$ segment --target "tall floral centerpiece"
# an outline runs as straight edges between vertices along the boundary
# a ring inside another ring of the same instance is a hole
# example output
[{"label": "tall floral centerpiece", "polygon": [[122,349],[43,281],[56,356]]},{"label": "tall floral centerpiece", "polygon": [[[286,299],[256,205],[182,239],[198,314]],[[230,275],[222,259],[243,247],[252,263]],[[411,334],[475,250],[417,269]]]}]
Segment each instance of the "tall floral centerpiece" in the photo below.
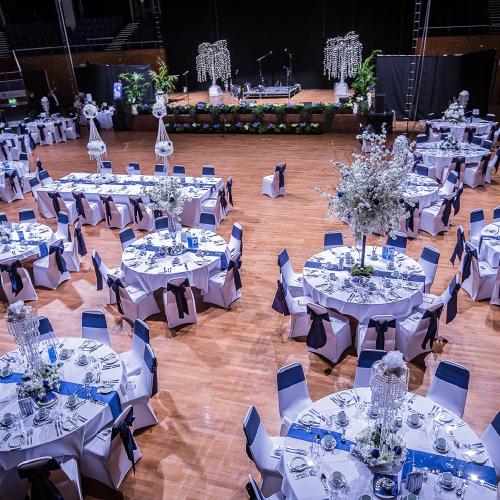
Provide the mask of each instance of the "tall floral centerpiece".
[{"label": "tall floral centerpiece", "polygon": [[380,135],[365,132],[357,138],[370,141],[373,147],[369,153],[353,153],[354,160],[351,165],[334,163],[340,170],[340,179],[334,193],[322,192],[322,197],[328,199],[327,212],[329,218],[337,217],[350,225],[357,244],[362,244],[360,265],[352,268],[352,274],[370,276],[374,270],[365,264],[366,237],[376,231],[380,233],[387,233],[392,237],[399,229],[401,219],[407,216],[405,189],[408,181],[412,155],[410,150],[410,146],[397,148],[392,152],[386,148],[386,135],[384,131]]},{"label": "tall floral centerpiece", "polygon": [[162,159],[164,165],[168,174],[168,168],[169,164],[168,157],[173,154],[174,149],[173,144],[169,137],[164,125],[163,118],[167,113],[166,107],[164,103],[158,102],[153,105],[152,113],[158,120],[158,129],[157,138],[155,144],[155,151],[156,157]]},{"label": "tall floral centerpiece", "polygon": [[143,194],[149,197],[149,205],[152,210],[163,213],[167,213],[168,219],[168,228],[173,240],[175,240],[179,226],[178,217],[182,212],[185,203],[191,201],[191,197],[183,190],[179,179],[174,177],[165,177],[156,179],[154,186],[143,188]]},{"label": "tall floral centerpiece", "polygon": [[375,424],[363,430],[357,438],[356,443],[352,453],[367,465],[373,472],[394,473],[398,472],[406,461],[407,449],[405,443],[398,433],[397,419],[407,393],[408,385],[409,371],[403,359],[402,353],[398,351],[390,351],[386,356],[373,364],[371,370],[370,385],[372,396],[372,414],[376,416]]},{"label": "tall floral centerpiece", "polygon": [[458,100],[454,98],[443,115],[443,120],[447,121],[447,122],[460,124],[466,122],[465,111],[464,106],[458,102]]},{"label": "tall floral centerpiece", "polygon": [[87,145],[87,149],[90,159],[95,159],[97,163],[97,172],[100,172],[102,164],[102,160],[107,150],[106,145],[100,136],[94,121],[98,111],[96,105],[89,103],[84,106],[82,111],[84,115],[89,121],[90,130],[89,135],[89,140]]},{"label": "tall floral centerpiece", "polygon": [[33,316],[31,307],[25,305],[23,301],[17,301],[9,306],[7,310],[6,320],[9,333],[12,335],[19,349],[20,355],[26,367],[18,388],[20,396],[24,397],[28,396],[33,398],[40,404],[44,404],[48,392],[59,389],[60,375],[60,371],[56,364],[49,364],[42,359],[39,348],[39,333],[38,331],[39,321],[37,317]]}]

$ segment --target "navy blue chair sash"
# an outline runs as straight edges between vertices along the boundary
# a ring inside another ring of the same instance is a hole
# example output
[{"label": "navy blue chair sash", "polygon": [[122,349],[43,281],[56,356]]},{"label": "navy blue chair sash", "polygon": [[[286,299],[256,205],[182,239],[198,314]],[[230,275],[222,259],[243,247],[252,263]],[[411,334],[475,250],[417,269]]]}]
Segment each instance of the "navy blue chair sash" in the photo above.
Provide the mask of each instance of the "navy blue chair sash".
[{"label": "navy blue chair sash", "polygon": [[445,199],[444,198],[443,203],[445,206],[441,219],[442,223],[446,228],[449,224],[449,220],[451,213],[453,199]]},{"label": "navy blue chair sash", "polygon": [[286,168],[286,167],[285,163],[284,165],[277,165],[275,169],[275,171],[279,172],[279,187],[280,189],[284,187],[285,183],[284,176],[284,172]]},{"label": "navy blue chair sash", "polygon": [[61,195],[57,192],[47,192],[47,195],[52,201],[53,206],[56,216],[61,210],[59,199],[61,198]]},{"label": "navy blue chair sash", "polygon": [[23,288],[23,284],[22,279],[18,271],[22,266],[19,260],[16,261],[9,265],[0,265],[0,272],[7,272],[11,283],[11,288],[13,295],[17,296]]},{"label": "navy blue chair sash", "polygon": [[103,289],[103,277],[99,268],[99,265],[93,255],[92,257],[92,262],[96,276],[96,290],[99,291]]},{"label": "navy blue chair sash", "polygon": [[137,199],[131,198],[130,199],[130,203],[132,204],[134,213],[134,219],[136,223],[138,223],[143,220],[143,215],[141,207],[142,201],[141,197]]},{"label": "navy blue chair sash", "polygon": [[286,295],[282,283],[277,279],[277,288],[273,303],[272,305],[272,309],[281,314],[285,316],[291,315],[290,314],[286,301]]},{"label": "navy blue chair sash", "polygon": [[63,257],[64,247],[63,241],[58,244],[52,244],[50,247],[49,251],[49,255],[54,254],[55,254],[55,258],[58,269],[60,273],[64,273],[67,272],[67,269],[65,261]]},{"label": "navy blue chair sash", "polygon": [[466,245],[464,246],[465,254],[462,271],[462,282],[463,282],[469,278],[471,274],[471,268],[472,260],[474,257],[477,261],[478,258],[476,249],[471,249]]},{"label": "navy blue chair sash", "polygon": [[61,122],[55,122],[55,127],[57,128],[59,135],[59,136],[61,139],[63,138],[62,133],[62,128],[61,130],[62,124]]},{"label": "navy blue chair sash", "polygon": [[412,205],[408,203],[405,203],[405,209],[409,212],[409,216],[406,220],[405,225],[406,229],[411,231],[412,233],[414,230],[414,212],[419,209],[419,205],[420,204],[416,203]]},{"label": "navy blue chair sash", "polygon": [[186,279],[184,282],[177,286],[170,283],[167,284],[167,292],[171,292],[174,294],[177,306],[178,313],[180,319],[184,318],[184,314],[189,314],[189,310],[186,296],[185,295],[186,288],[189,286],[189,281]]},{"label": "navy blue chair sash", "polygon": [[21,152],[26,154],[27,152],[27,150],[25,141],[25,137],[26,136],[22,135],[20,136],[19,137],[19,142],[21,146]]},{"label": "navy blue chair sash", "polygon": [[221,188],[218,193],[218,196],[220,200],[221,206],[225,214],[227,206],[227,201],[225,196],[225,192],[223,188]]},{"label": "navy blue chair sash", "polygon": [[461,205],[461,196],[464,189],[461,185],[455,194],[455,196],[452,202],[454,210],[454,216],[455,216],[459,213]]},{"label": "navy blue chair sash", "polygon": [[459,227],[457,230],[457,237],[455,247],[451,256],[450,260],[453,265],[455,264],[455,259],[458,257],[459,260],[462,260],[463,252],[464,252],[465,238],[463,234],[460,229]]},{"label": "navy blue chair sash", "polygon": [[59,470],[60,466],[55,459],[52,459],[42,466],[30,468],[18,468],[18,474],[21,479],[27,479],[31,486],[31,499],[50,500],[64,500],[62,495],[50,479],[50,475],[51,471]]},{"label": "navy blue chair sash", "polygon": [[229,202],[232,205],[230,206],[234,206],[232,194],[232,181],[230,181],[228,180],[226,184],[226,190]]},{"label": "navy blue chair sash", "polygon": [[154,397],[158,391],[158,380],[157,367],[158,365],[156,357],[152,356],[148,348],[145,348],[144,353],[144,360],[149,370],[152,374],[153,378],[152,379],[152,385],[150,397]]},{"label": "navy blue chair sash", "polygon": [[324,346],[327,342],[326,332],[324,326],[323,321],[330,321],[329,318],[328,313],[318,314],[308,307],[307,306],[307,311],[309,315],[312,322],[309,331],[307,335],[306,344],[309,348],[318,349]]},{"label": "navy blue chair sash", "polygon": [[87,250],[86,246],[81,227],[79,226],[75,226],[74,235],[74,239],[76,243],[78,246],[78,254],[83,257],[87,254]]},{"label": "navy blue chair sash", "polygon": [[36,160],[36,171],[39,173],[45,170],[40,159],[38,157]]},{"label": "navy blue chair sash", "polygon": [[2,153],[6,161],[8,158],[8,153],[6,149],[7,145],[7,144],[5,140],[0,143],[0,147],[2,151]]},{"label": "navy blue chair sash", "polygon": [[458,293],[461,287],[462,286],[457,282],[450,296],[450,298],[447,304],[446,319],[446,324],[452,322],[455,318],[457,314],[458,302]]},{"label": "navy blue chair sash", "polygon": [[113,200],[111,196],[106,197],[104,196],[99,197],[104,205],[106,218],[108,225],[110,222],[112,217],[110,204]]},{"label": "navy blue chair sash", "polygon": [[17,188],[16,184],[15,179],[20,177],[19,176],[17,170],[14,170],[10,172],[5,171],[5,178],[9,180],[12,190],[15,193],[17,193]]},{"label": "navy blue chair sash", "polygon": [[239,270],[241,267],[241,259],[238,259],[238,261],[230,260],[230,261],[227,268],[227,272],[229,272],[232,268],[233,272],[234,280],[236,290],[242,289],[242,285],[241,278]]},{"label": "navy blue chair sash", "polygon": [[394,319],[389,321],[381,322],[376,320],[370,319],[368,324],[368,328],[375,328],[377,334],[376,341],[376,350],[385,350],[385,335],[389,328],[396,328],[396,320]]},{"label": "navy blue chair sash", "polygon": [[134,451],[138,449],[130,429],[132,425],[135,418],[133,414],[133,408],[131,408],[123,423],[119,426],[113,427],[112,434],[112,440],[119,435],[121,439],[128,458],[131,463],[135,475],[135,466]]},{"label": "navy blue chair sash", "polygon": [[37,125],[37,126],[39,133],[41,141],[45,141],[45,126],[40,124]]},{"label": "navy blue chair sash", "polygon": [[80,135],[81,131],[80,123],[78,117],[77,117],[73,119],[73,121],[76,133],[79,135]]},{"label": "navy blue chair sash", "polygon": [[124,288],[124,286],[120,279],[113,280],[112,278],[108,277],[107,282],[108,287],[114,292],[118,309],[121,315],[122,314],[124,313],[120,295],[120,288]]},{"label": "navy blue chair sash", "polygon": [[436,311],[432,311],[426,310],[422,319],[429,318],[429,323],[427,331],[421,346],[425,350],[428,341],[431,349],[432,349],[435,339],[437,332],[439,319],[441,315],[444,305],[441,305]]},{"label": "navy blue chair sash", "polygon": [[84,219],[86,219],[86,216],[82,200],[86,198],[84,193],[77,193],[73,192],[73,197],[75,200],[75,205],[78,215]]}]

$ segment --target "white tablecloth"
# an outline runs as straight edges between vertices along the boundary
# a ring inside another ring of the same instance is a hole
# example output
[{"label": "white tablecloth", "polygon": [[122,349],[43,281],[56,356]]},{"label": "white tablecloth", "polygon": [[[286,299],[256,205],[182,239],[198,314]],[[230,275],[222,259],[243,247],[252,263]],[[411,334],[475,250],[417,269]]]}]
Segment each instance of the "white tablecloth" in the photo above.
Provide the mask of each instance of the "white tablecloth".
[{"label": "white tablecloth", "polygon": [[45,121],[43,120],[35,120],[26,124],[27,129],[31,133],[38,133],[38,125],[44,124],[47,131],[54,133],[55,127],[55,122],[62,121],[62,130],[66,130],[67,126],[71,126],[72,120],[73,119],[61,117],[54,120],[53,119]]},{"label": "white tablecloth", "polygon": [[[100,195],[106,196],[112,195],[114,202],[128,204],[133,220],[133,208],[130,204],[129,196],[141,196],[145,203],[149,203],[149,198],[143,194],[144,185],[155,182],[163,178],[144,175],[139,176],[135,175],[113,174],[110,181],[105,184],[96,184],[96,174],[80,173],[72,173],[51,184],[38,190],[38,207],[41,214],[45,217],[51,217],[52,202],[46,193],[50,191],[58,191],[65,200],[73,200],[72,191],[82,191],[89,201],[99,202]],[[216,193],[223,183],[222,178],[210,177],[184,177],[182,182],[186,183],[184,189],[192,199],[184,204],[183,212],[180,217],[183,225],[191,227],[197,225],[202,211],[201,203],[211,197],[211,191]]]},{"label": "white tablecloth", "polygon": [[[415,260],[399,252],[395,252],[395,269],[402,275],[411,276],[411,281],[400,279],[391,278],[391,288],[386,288],[382,282],[382,276],[371,276],[370,281],[375,283],[376,289],[371,292],[367,287],[351,283],[351,287],[346,287],[344,281],[350,278],[350,272],[346,270],[338,271],[339,257],[345,257],[346,252],[350,250],[352,256],[359,264],[359,252],[357,248],[344,246],[328,250],[315,255],[305,264],[303,278],[304,295],[311,297],[314,303],[318,303],[328,308],[333,308],[343,314],[352,316],[364,324],[374,315],[391,314],[397,317],[405,317],[409,315],[414,307],[422,303],[425,275],[423,269]],[[387,261],[381,258],[381,247],[376,247],[378,260],[371,260],[372,247],[367,245],[366,252],[365,265],[372,266],[378,272],[383,273],[390,277],[393,271],[387,271]],[[347,265],[344,260],[344,270]],[[331,281],[333,275],[335,280]]]},{"label": "white tablecloth", "polygon": [[450,129],[459,127],[463,127],[464,130],[472,127],[476,129],[476,134],[481,135],[487,133],[490,129],[494,122],[483,120],[474,120],[472,121],[468,121],[464,123],[458,124],[442,120],[435,120],[431,122],[433,128],[444,129]]},{"label": "white tablecloth", "polygon": [[409,173],[409,178],[408,185],[405,191],[406,195],[410,201],[419,203],[419,211],[431,205],[439,199],[439,184],[428,177],[413,173]]},{"label": "white tablecloth", "polygon": [[[17,260],[22,260],[27,258],[40,256],[40,245],[43,244],[49,245],[55,241],[55,234],[48,226],[38,223],[3,223],[3,231],[10,232],[10,241],[7,243],[0,243],[0,264],[7,264]],[[20,241],[20,231],[24,237],[24,241]]]},{"label": "white tablecloth", "polygon": [[[208,288],[208,280],[210,275],[221,269],[221,258],[228,264],[230,257],[230,251],[223,238],[208,230],[195,229],[183,230],[184,235],[190,234],[198,237],[200,254],[194,251],[187,251],[177,257],[175,266],[173,262],[176,256],[161,255],[159,248],[172,246],[172,241],[168,235],[168,230],[160,233],[153,233],[138,240],[125,249],[122,258],[122,268],[125,278],[128,283],[140,285],[145,291],[153,291],[160,288],[166,287],[168,281],[174,278],[184,276],[188,278],[191,285],[205,292]],[[205,251],[205,256],[200,253]]]},{"label": "white tablecloth", "polygon": [[[357,500],[360,495],[367,494],[375,498],[371,486],[372,475],[367,467],[347,451],[337,449],[327,452],[312,462],[319,467],[315,476],[309,476],[295,480],[295,474],[290,471],[288,464],[294,457],[301,456],[286,450],[286,447],[303,449],[310,454],[303,459],[311,460],[311,442],[295,438],[289,435],[285,441],[285,449],[279,464],[280,471],[283,475],[282,490],[288,500],[310,500],[325,499],[327,495],[320,479],[322,472],[329,478],[334,471],[340,471],[345,477],[350,490],[348,494],[337,498]],[[433,419],[428,414],[434,406],[434,402],[427,398],[417,396],[411,407],[415,410],[425,415],[428,420],[423,422],[421,427],[417,429],[412,428],[405,422],[409,412],[406,404],[402,412],[404,439],[408,448],[438,455],[433,446],[435,435],[432,426]],[[340,407],[327,396],[317,401],[299,415],[295,422],[297,423],[303,415],[308,414],[311,408],[316,410],[326,417],[334,416],[341,410],[345,411],[349,419],[345,434],[346,439],[354,442],[361,431],[375,422],[368,417],[366,409],[354,406]],[[486,500],[497,498],[497,492],[470,481],[465,498]],[[418,496],[419,500],[433,500],[434,496],[434,488],[438,475],[430,473]],[[478,438],[469,426],[465,424],[453,431],[457,440],[463,443],[477,443]],[[444,425],[439,432],[439,436],[446,438],[450,452],[454,453],[457,459],[464,460],[462,453],[464,449],[457,450]],[[441,498],[456,499],[456,491],[463,482],[457,476],[455,490],[443,492]],[[362,401],[369,402],[372,394],[368,387],[356,390]],[[330,428],[321,421],[320,428],[340,433],[341,429],[334,423]],[[461,419],[455,416],[449,426],[462,423]],[[345,398],[350,398],[351,391],[344,391]],[[493,467],[489,457],[485,465]]]},{"label": "white tablecloth", "polygon": [[113,123],[112,119],[113,115],[113,111],[111,110],[106,110],[102,111],[98,111],[96,117],[102,129],[112,129],[113,127]]},{"label": "white tablecloth", "polygon": [[[114,419],[109,405],[96,403],[88,399],[78,398],[83,404],[73,411],[66,406],[67,396],[57,394],[58,402],[50,410],[49,422],[43,425],[34,425],[34,415],[22,418],[17,400],[14,384],[4,383],[0,380],[0,400],[9,399],[0,403],[0,417],[9,412],[16,414],[16,420],[9,428],[1,427],[0,438],[0,467],[7,471],[22,461],[46,455],[56,456],[73,455],[81,458],[84,443],[93,437],[107,424]],[[111,384],[112,391],[124,392],[126,382],[122,363],[119,361],[119,367],[102,370],[105,362],[100,359],[108,357],[119,360],[118,356],[110,347],[102,345],[93,352],[79,350],[85,340],[80,338],[68,338],[64,339],[55,339],[56,343],[63,342],[63,347],[73,350],[71,357],[62,363],[62,381],[83,384],[84,374],[90,371],[97,375],[101,373],[100,383],[94,382],[90,386],[98,386],[108,380],[117,380],[120,382]],[[84,366],[77,365],[77,357],[84,352],[96,361]],[[12,450],[9,443],[20,433],[25,436],[19,449]],[[15,361],[9,364],[14,373],[23,373],[24,365]],[[74,426],[65,418],[74,415],[76,411],[86,422],[73,418]],[[57,434],[55,424],[56,419],[63,424],[62,435]],[[33,434],[28,445],[27,441],[28,429],[33,429]],[[20,357],[16,350],[7,355],[14,355],[17,361]],[[0,367],[4,367],[7,361],[3,355]],[[82,388],[77,395],[85,394],[85,388]],[[5,436],[10,433],[10,437],[4,441]]]},{"label": "white tablecloth", "polygon": [[465,158],[466,162],[474,163],[480,161],[483,155],[487,154],[491,151],[473,144],[464,144],[457,150],[440,150],[438,142],[421,143],[417,145],[417,152],[422,154],[424,164],[434,166],[436,167],[436,175],[440,180],[444,168],[450,165],[452,160],[456,157]]},{"label": "white tablecloth", "polygon": [[23,162],[19,161],[2,161],[4,162],[0,162],[0,172],[10,171],[16,170],[21,178],[28,173],[29,173],[29,165],[25,165]]},{"label": "white tablecloth", "polygon": [[497,268],[500,264],[500,223],[496,222],[485,226],[481,232],[479,251],[479,259],[487,262],[493,268]]}]

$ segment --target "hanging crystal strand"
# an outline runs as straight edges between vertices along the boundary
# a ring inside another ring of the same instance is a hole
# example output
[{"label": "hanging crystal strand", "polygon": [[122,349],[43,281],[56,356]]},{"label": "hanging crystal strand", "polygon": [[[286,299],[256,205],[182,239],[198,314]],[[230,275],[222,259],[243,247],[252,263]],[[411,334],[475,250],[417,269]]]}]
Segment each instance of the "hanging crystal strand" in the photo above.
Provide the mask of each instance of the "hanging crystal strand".
[{"label": "hanging crystal strand", "polygon": [[163,118],[167,113],[166,107],[164,103],[158,102],[153,105],[152,115],[158,118],[158,131],[155,146],[155,152],[157,159],[162,159],[167,175],[170,175],[168,157],[174,153],[173,143],[169,137],[164,124]]},{"label": "hanging crystal strand", "polygon": [[90,128],[89,135],[89,140],[87,145],[87,149],[90,159],[95,159],[97,164],[97,173],[100,173],[102,168],[102,159],[105,155],[107,149],[105,144],[98,132],[94,120],[97,114],[97,107],[90,103],[85,105],[82,111],[85,117],[89,119],[89,124]]},{"label": "hanging crystal strand", "polygon": [[[209,98],[220,98],[222,91],[216,83],[217,79],[221,79],[225,87],[228,88],[231,75],[231,63],[230,52],[227,46],[227,40],[219,40],[212,44],[207,42],[201,43],[198,47],[198,54],[196,57],[197,77],[199,82],[204,82],[211,77],[212,83],[209,89]],[[212,103],[217,102],[211,100]]]}]

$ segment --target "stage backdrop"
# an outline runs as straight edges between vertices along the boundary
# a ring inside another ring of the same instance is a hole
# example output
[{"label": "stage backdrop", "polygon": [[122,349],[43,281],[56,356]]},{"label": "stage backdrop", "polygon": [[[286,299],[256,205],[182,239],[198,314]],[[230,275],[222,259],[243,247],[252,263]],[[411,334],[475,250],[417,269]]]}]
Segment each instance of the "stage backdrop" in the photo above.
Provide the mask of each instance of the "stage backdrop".
[{"label": "stage backdrop", "polygon": [[[487,114],[490,90],[495,62],[495,51],[491,50],[463,55],[429,56],[424,57],[422,78],[418,104],[417,119],[422,119],[432,112],[439,115],[446,109],[450,101],[465,89],[470,93],[468,109],[479,108],[482,115]],[[403,119],[405,115],[405,105],[411,56],[386,56],[382,55],[377,58],[377,92],[385,95],[385,111],[394,110],[398,119]]]},{"label": "stage backdrop", "polygon": [[231,52],[233,80],[238,83],[249,82],[255,85],[259,83],[258,65],[256,59],[270,51],[274,52],[261,63],[266,83],[286,82],[284,67],[289,61],[285,48],[293,54],[293,81],[300,83],[306,88],[332,88],[334,84],[323,75],[323,49],[327,38],[343,35],[352,30],[357,31],[364,46],[363,55],[367,56],[374,49],[381,49],[386,53],[408,53],[413,15],[413,2],[408,0],[385,0],[381,9],[381,2],[362,0],[351,0],[347,2],[335,2],[327,0],[309,0],[305,2],[293,2],[289,0],[274,0],[266,2],[253,2],[238,0],[208,0],[201,2],[162,0],[162,23],[165,39],[166,58],[172,72],[180,75],[179,87],[185,85],[182,73],[188,70],[188,84],[190,89],[208,89],[209,83],[197,83],[195,61],[198,45],[204,41],[213,42],[218,39],[226,39]]},{"label": "stage backdrop", "polygon": [[[109,105],[113,103],[113,85],[118,79],[118,74],[129,72],[137,72],[145,75],[145,82],[152,82],[149,75],[150,65],[104,65],[88,64],[87,66],[79,67],[75,67],[75,71],[79,90],[86,93],[91,93],[94,101],[99,104],[106,101]],[[150,102],[154,101],[154,93],[151,85],[146,89],[144,102]]]}]

